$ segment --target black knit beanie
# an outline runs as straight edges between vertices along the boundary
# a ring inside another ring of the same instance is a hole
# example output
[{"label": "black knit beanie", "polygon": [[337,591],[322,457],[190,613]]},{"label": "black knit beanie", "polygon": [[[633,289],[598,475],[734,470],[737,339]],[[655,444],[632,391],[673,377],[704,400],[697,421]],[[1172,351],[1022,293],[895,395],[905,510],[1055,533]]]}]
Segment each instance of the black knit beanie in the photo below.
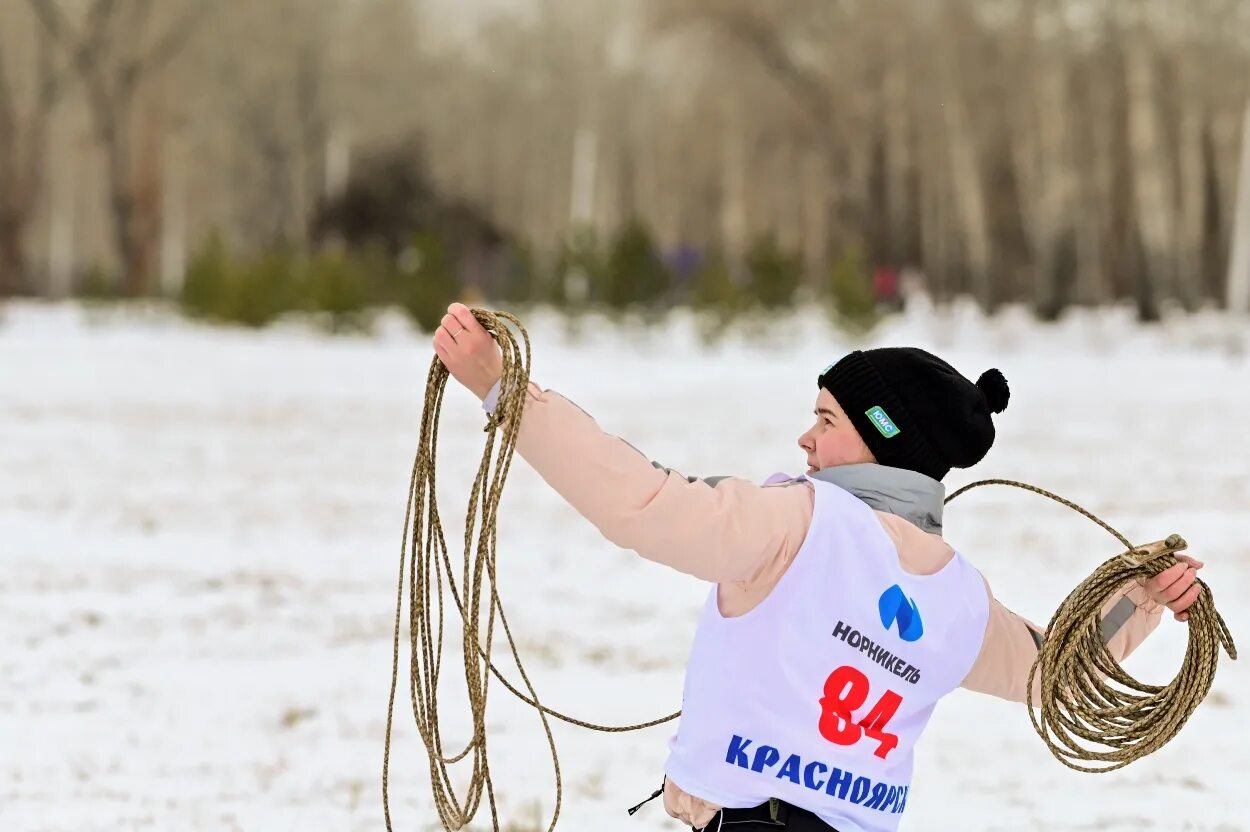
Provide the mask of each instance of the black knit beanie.
[{"label": "black knit beanie", "polygon": [[902,347],[852,352],[831,366],[818,378],[818,385],[832,393],[880,464],[916,471],[939,481],[953,468],[968,468],[986,456],[996,437],[991,414],[1003,412],[1009,401],[1009,388],[1003,374],[997,369],[986,370],[974,384],[939,357],[918,348]]}]

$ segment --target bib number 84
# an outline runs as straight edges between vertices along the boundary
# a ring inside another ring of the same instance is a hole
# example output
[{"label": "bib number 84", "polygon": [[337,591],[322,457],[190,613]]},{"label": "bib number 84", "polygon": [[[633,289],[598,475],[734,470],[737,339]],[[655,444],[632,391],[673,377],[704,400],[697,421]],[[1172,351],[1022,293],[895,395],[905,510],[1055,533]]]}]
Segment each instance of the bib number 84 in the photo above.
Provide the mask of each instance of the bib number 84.
[{"label": "bib number 84", "polygon": [[886,731],[887,724],[897,711],[903,700],[898,693],[887,690],[863,718],[856,721],[852,713],[864,705],[870,693],[870,682],[863,673],[851,666],[842,666],[833,671],[826,680],[820,703],[822,710],[819,726],[820,734],[831,743],[848,746],[855,745],[865,736],[879,742],[874,755],[883,759],[898,745],[898,736]]}]

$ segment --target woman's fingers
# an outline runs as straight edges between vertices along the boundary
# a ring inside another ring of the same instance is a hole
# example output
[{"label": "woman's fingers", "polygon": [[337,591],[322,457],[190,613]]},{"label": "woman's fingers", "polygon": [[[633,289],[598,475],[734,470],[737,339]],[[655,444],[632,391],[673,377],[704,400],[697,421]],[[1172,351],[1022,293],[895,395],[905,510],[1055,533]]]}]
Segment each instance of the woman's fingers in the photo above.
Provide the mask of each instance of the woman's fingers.
[{"label": "woman's fingers", "polygon": [[1200,598],[1204,587],[1198,580],[1198,571],[1204,566],[1203,562],[1187,555],[1177,555],[1177,563],[1155,576],[1144,582],[1145,588],[1153,600],[1168,607],[1172,611],[1177,621],[1185,622],[1189,620],[1190,615],[1187,610]]},{"label": "woman's fingers", "polygon": [[1177,560],[1192,566],[1196,569],[1200,569],[1205,565],[1204,562],[1200,561],[1193,557],[1188,555],[1179,554],[1175,556]]},{"label": "woman's fingers", "polygon": [[1146,581],[1146,587],[1148,591],[1157,597],[1161,596],[1178,580],[1182,578],[1190,567],[1184,563],[1177,563]]},{"label": "woman's fingers", "polygon": [[451,334],[442,324],[436,329],[433,340],[436,351],[441,349],[445,352],[451,348],[455,343],[454,337]]},{"label": "woman's fingers", "polygon": [[459,321],[456,316],[449,312],[441,318],[440,328],[454,341],[458,343],[459,337],[464,332],[465,328]]},{"label": "woman's fingers", "polygon": [[1173,604],[1192,588],[1197,577],[1196,572],[1192,567],[1187,567],[1181,576],[1163,591],[1162,598],[1169,606]]},{"label": "woman's fingers", "polygon": [[1201,584],[1194,584],[1172,603],[1168,605],[1173,612],[1179,615],[1185,612],[1201,596],[1202,588]]},{"label": "woman's fingers", "polygon": [[478,321],[470,308],[460,303],[452,303],[448,309],[448,315],[453,318],[466,333],[470,335],[475,335],[480,332],[484,332],[484,329]]},{"label": "woman's fingers", "polygon": [[485,399],[493,385],[498,382],[502,371],[502,357],[498,347],[490,333],[478,322],[471,309],[462,304],[457,303],[449,306],[434,334],[433,343],[436,354],[454,378],[481,399]]}]

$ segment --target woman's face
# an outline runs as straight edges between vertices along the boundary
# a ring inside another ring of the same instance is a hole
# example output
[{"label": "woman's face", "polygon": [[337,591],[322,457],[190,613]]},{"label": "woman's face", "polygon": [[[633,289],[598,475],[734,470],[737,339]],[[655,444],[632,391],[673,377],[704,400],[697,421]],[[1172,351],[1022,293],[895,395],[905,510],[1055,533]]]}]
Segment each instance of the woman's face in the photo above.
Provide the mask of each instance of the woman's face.
[{"label": "woman's face", "polygon": [[826,389],[820,388],[815,407],[815,424],[798,438],[798,444],[806,453],[809,474],[822,469],[843,465],[876,462],[875,458],[864,442],[835,398]]}]

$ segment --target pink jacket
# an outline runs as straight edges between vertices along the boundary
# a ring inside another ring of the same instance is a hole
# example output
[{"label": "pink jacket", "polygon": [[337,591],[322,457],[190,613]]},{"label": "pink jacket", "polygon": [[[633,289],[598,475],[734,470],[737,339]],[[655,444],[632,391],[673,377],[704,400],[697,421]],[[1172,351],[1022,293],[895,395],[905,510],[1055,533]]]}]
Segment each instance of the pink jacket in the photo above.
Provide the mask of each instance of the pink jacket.
[{"label": "pink jacket", "polygon": [[[762,601],[785,573],[804,540],[814,510],[811,484],[785,487],[762,486],[743,479],[727,478],[711,484],[656,467],[624,440],[606,434],[590,416],[562,396],[530,384],[516,450],[551,487],[616,545],[695,577],[718,584],[718,602],[724,616],[743,615]],[[1026,691],[1028,674],[1045,630],[1010,611],[995,598],[987,582],[990,610],[981,652],[961,687],[1013,701],[1037,700],[1038,690]],[[1118,629],[1107,645],[1118,661],[1127,657],[1159,624],[1163,607],[1152,601],[1140,585],[1131,582],[1106,604],[1104,617],[1117,609]],[[940,535],[929,533],[896,515],[877,511],[882,526],[895,543],[904,569],[921,575],[938,571],[954,553]],[[670,780],[665,783],[665,806],[670,815],[694,827],[706,826],[719,807],[688,793]]]}]

